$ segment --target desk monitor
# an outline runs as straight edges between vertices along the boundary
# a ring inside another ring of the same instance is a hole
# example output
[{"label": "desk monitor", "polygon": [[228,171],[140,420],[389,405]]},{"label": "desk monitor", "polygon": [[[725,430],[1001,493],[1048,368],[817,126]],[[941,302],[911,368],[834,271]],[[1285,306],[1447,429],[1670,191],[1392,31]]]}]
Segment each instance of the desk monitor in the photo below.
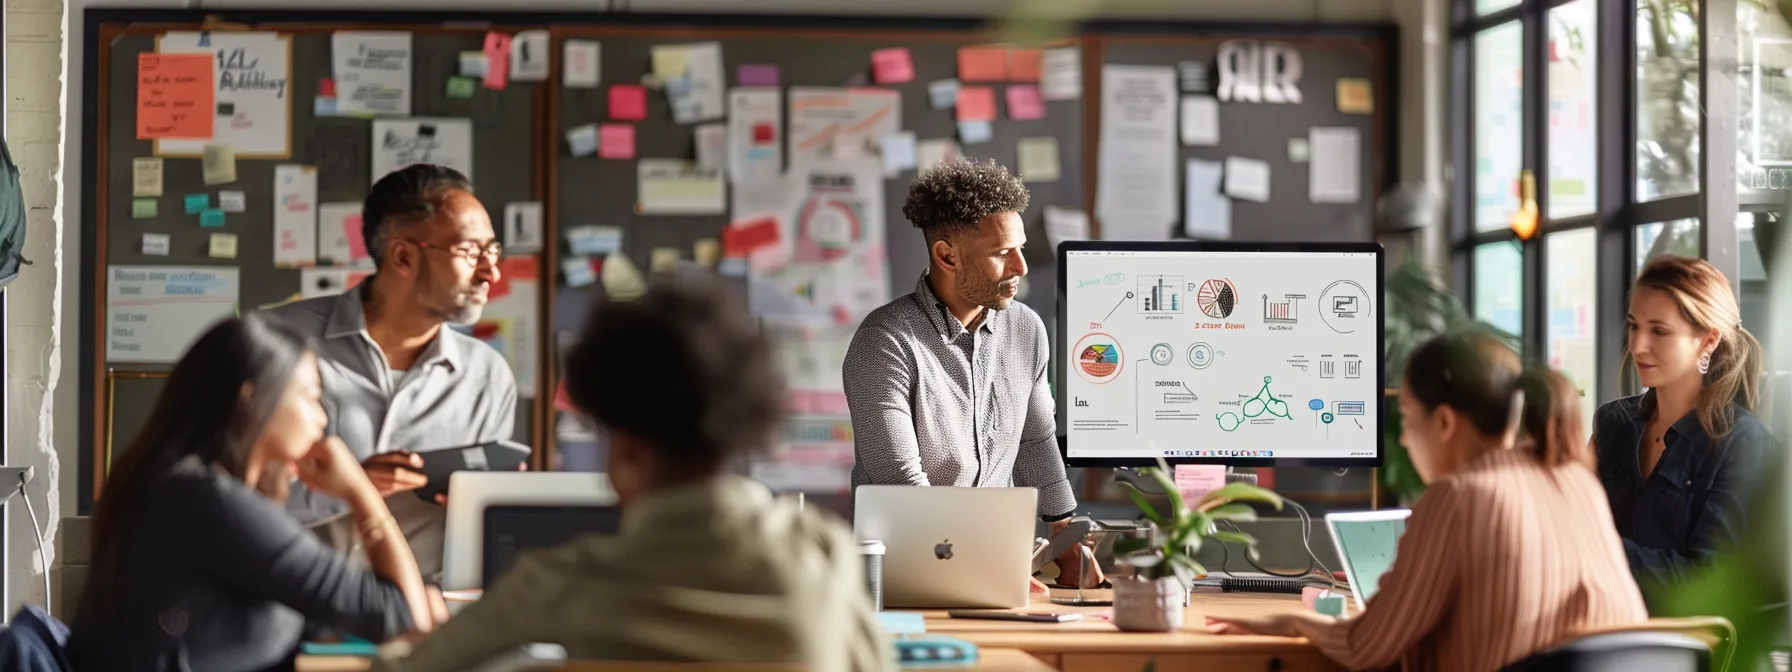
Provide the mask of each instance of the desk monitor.
[{"label": "desk monitor", "polygon": [[1393,564],[1399,541],[1411,512],[1405,509],[1326,514],[1327,529],[1333,540],[1352,592],[1360,609],[1364,607],[1377,591],[1380,579]]},{"label": "desk monitor", "polygon": [[505,504],[487,506],[483,513],[482,585],[490,585],[513,565],[519,552],[560,546],[588,533],[612,535],[619,531],[620,509],[614,506],[544,504]]},{"label": "desk monitor", "polygon": [[1034,533],[1037,516],[1037,489],[1030,487],[996,488],[863,485],[855,489],[854,529],[857,540],[880,540],[885,546],[882,581],[885,608],[1017,608],[1028,606]]},{"label": "desk monitor", "polygon": [[483,588],[484,510],[494,505],[537,504],[614,506],[617,498],[604,474],[580,472],[493,472],[463,471],[451,475],[444,535],[442,588],[447,591]]},{"label": "desk monitor", "polygon": [[1082,467],[1145,466],[1160,457],[1173,464],[1220,464],[1243,467],[1280,466],[1379,467],[1383,416],[1383,250],[1375,243],[1272,243],[1076,241],[1059,244],[1058,344],[1053,356],[1067,463]]}]

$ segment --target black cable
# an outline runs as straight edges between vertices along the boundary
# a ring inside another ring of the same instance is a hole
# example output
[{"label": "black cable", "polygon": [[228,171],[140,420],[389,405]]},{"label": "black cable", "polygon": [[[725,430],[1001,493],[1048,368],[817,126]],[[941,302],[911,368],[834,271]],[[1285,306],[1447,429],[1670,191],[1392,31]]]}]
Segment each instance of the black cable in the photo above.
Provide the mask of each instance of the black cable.
[{"label": "black cable", "polygon": [[[1274,577],[1301,580],[1311,579],[1316,565],[1321,570],[1324,582],[1334,588],[1339,587],[1336,577],[1311,548],[1310,541],[1312,525],[1310,515],[1302,505],[1290,499],[1284,499],[1285,502],[1293,507],[1302,525],[1301,531],[1302,545],[1308,557],[1309,563],[1306,569],[1297,573],[1285,573],[1273,571],[1260,566],[1248,551],[1243,557],[1255,570]],[[1229,546],[1222,540],[1220,540],[1223,556],[1221,571],[1229,577],[1234,576],[1227,567],[1229,563]],[[1242,530],[1235,524],[1230,521],[1221,521],[1233,531],[1243,534]]]}]

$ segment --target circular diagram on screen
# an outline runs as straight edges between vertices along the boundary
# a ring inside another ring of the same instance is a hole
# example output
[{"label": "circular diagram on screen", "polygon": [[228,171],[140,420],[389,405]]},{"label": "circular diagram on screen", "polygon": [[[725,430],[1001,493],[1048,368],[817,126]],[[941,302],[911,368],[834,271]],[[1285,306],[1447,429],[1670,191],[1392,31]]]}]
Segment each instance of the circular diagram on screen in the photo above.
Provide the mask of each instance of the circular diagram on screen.
[{"label": "circular diagram on screen", "polygon": [[1236,304],[1237,291],[1229,279],[1209,279],[1201,284],[1197,292],[1197,305],[1201,312],[1211,318],[1218,319],[1224,319],[1230,316]]},{"label": "circular diagram on screen", "polygon": [[1075,355],[1073,367],[1081,377],[1092,384],[1102,384],[1111,381],[1118,376],[1123,367],[1122,353],[1117,341],[1111,336],[1101,333],[1090,333],[1082,338],[1072,351]]},{"label": "circular diagram on screen", "polygon": [[1151,360],[1156,364],[1161,366],[1170,364],[1173,358],[1173,351],[1170,345],[1166,343],[1158,343],[1151,348]]},{"label": "circular diagram on screen", "polygon": [[1196,343],[1191,346],[1187,353],[1187,359],[1192,367],[1199,370],[1207,368],[1211,363],[1214,356],[1214,352],[1211,346],[1205,343]]},{"label": "circular diagram on screen", "polygon": [[1320,295],[1318,307],[1323,322],[1335,332],[1342,334],[1354,333],[1357,329],[1369,328],[1375,325],[1372,312],[1373,308],[1369,292],[1356,282],[1349,280],[1339,280],[1328,285]]}]

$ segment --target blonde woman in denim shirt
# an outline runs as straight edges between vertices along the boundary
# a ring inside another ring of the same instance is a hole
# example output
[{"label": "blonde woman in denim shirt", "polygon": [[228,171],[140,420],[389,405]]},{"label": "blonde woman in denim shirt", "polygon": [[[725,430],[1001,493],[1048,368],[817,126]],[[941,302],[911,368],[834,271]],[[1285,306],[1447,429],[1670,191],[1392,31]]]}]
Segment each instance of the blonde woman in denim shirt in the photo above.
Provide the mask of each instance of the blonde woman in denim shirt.
[{"label": "blonde woman in denim shirt", "polygon": [[1592,437],[1601,476],[1635,578],[1648,594],[1681,580],[1742,533],[1744,504],[1770,460],[1775,441],[1752,411],[1762,370],[1761,345],[1741,324],[1738,304],[1728,282],[1718,270],[1700,258],[1659,257],[1645,266],[1634,284],[1626,319],[1627,341],[1626,366],[1632,366],[1646,393],[1606,403],[1595,412]]}]

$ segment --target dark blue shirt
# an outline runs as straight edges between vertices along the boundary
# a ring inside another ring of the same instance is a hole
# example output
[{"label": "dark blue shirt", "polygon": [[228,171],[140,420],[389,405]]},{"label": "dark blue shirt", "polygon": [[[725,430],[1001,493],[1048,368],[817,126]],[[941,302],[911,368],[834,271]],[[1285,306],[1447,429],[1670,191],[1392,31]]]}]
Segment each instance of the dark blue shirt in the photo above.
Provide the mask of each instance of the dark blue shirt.
[{"label": "dark blue shirt", "polygon": [[1762,421],[1741,406],[1731,405],[1735,421],[1732,431],[1715,439],[1704,430],[1695,411],[1675,421],[1664,435],[1665,448],[1652,474],[1642,475],[1639,457],[1646,426],[1656,406],[1651,392],[1606,403],[1595,412],[1593,425],[1599,473],[1634,576],[1645,592],[1683,579],[1721,549],[1732,546],[1744,532],[1744,509],[1756,483],[1769,467],[1773,440]]}]

